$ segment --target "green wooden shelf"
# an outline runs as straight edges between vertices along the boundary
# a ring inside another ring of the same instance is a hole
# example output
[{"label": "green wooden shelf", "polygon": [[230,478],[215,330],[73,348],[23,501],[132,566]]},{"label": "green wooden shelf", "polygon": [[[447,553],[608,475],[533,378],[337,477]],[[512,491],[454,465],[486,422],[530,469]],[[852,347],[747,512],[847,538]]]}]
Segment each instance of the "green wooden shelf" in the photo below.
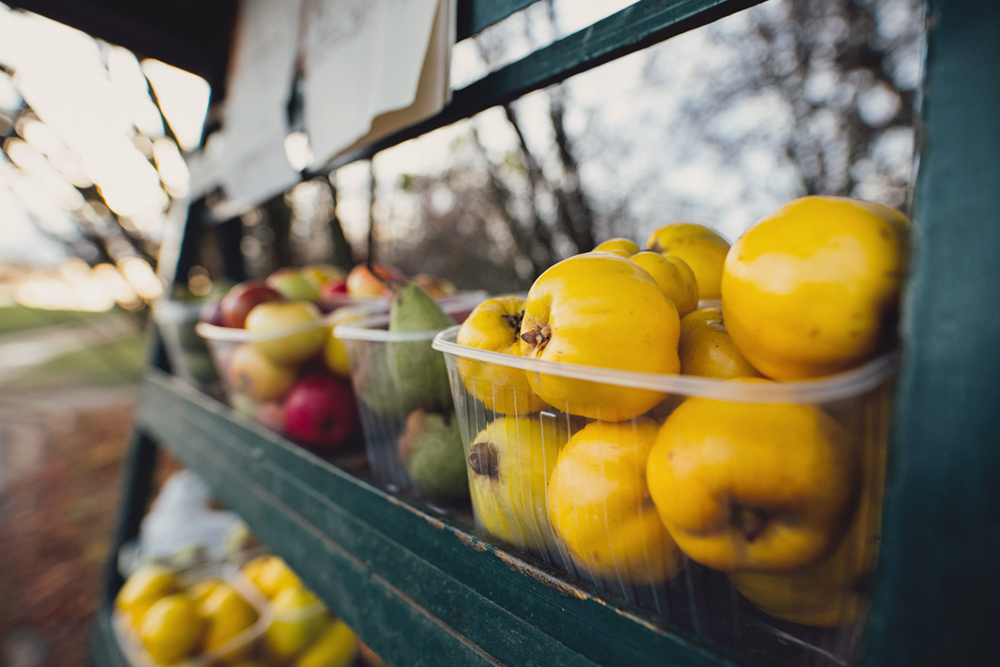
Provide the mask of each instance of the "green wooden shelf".
[{"label": "green wooden shelf", "polygon": [[652,614],[597,595],[482,538],[469,527],[429,507],[396,496],[288,442],[164,372],[153,369],[147,372],[138,401],[136,425],[184,464],[199,472],[219,500],[242,516],[257,535],[287,562],[338,614],[392,664],[463,665],[574,665],[603,664],[703,666],[736,664],[731,650],[693,642],[690,635],[670,626]]}]

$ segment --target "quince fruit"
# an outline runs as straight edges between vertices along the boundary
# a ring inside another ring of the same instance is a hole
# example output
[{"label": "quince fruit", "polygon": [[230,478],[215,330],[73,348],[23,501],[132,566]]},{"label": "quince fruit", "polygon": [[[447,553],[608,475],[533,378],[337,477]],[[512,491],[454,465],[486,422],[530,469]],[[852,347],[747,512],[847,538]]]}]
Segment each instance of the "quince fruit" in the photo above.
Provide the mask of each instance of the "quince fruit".
[{"label": "quince fruit", "polygon": [[720,285],[724,263],[730,246],[726,239],[709,227],[692,223],[673,223],[662,227],[651,234],[646,243],[646,248],[655,252],[679,257],[687,263],[696,277],[700,299],[720,299]]},{"label": "quince fruit", "polygon": [[265,633],[265,642],[270,656],[280,662],[286,661],[298,654],[317,638],[327,622],[328,614],[315,595],[301,586],[292,586],[281,591],[272,601],[272,607],[274,618]]},{"label": "quince fruit", "polygon": [[358,652],[358,641],[356,636],[350,628],[342,621],[335,618],[321,633],[314,643],[296,660],[295,667],[347,667],[352,664]]},{"label": "quince fruit", "polygon": [[244,566],[244,572],[266,597],[273,600],[277,595],[287,588],[300,587],[302,583],[297,576],[280,557],[273,555],[261,557],[259,565],[252,565],[257,559]]},{"label": "quince fruit", "polygon": [[[531,390],[523,370],[461,357],[458,360],[458,369],[470,394],[483,402],[487,409],[499,414],[512,415],[536,412],[548,406]],[[463,322],[457,335],[456,343],[470,347],[522,357],[525,343],[519,337],[525,299],[518,296],[503,296],[486,300],[478,305]]]},{"label": "quince fruit", "polygon": [[180,586],[172,570],[162,565],[150,564],[139,567],[132,573],[121,588],[115,600],[116,608],[127,614],[132,626],[138,628],[144,615],[153,604],[165,596],[180,590]]},{"label": "quince fruit", "polygon": [[[526,343],[525,356],[540,360],[649,373],[677,373],[680,366],[677,351],[679,320],[676,307],[665,295],[647,271],[631,261],[606,252],[592,252],[570,257],[547,269],[533,284],[526,298],[520,338]],[[664,393],[646,389],[626,388],[610,384],[527,371],[529,385],[545,402],[571,414],[612,422],[623,421],[647,411],[663,399]]]},{"label": "quince fruit", "polygon": [[[202,642],[202,649],[206,652],[217,651],[253,625],[257,620],[258,614],[251,604],[229,583],[221,582],[216,585],[210,594],[197,603],[198,612],[205,624],[205,630]],[[242,651],[238,649],[227,653],[226,658],[232,659],[242,654],[249,646],[242,646]]]},{"label": "quince fruit", "polygon": [[471,501],[478,523],[488,533],[518,547],[553,554],[555,541],[546,504],[547,484],[560,451],[569,439],[569,430],[563,419],[520,416],[510,418],[502,417],[491,423],[473,439],[469,452]]},{"label": "quince fruit", "polygon": [[559,455],[549,482],[548,508],[552,525],[576,565],[592,575],[629,584],[657,584],[670,580],[681,568],[681,552],[662,524],[650,498],[646,477],[646,463],[658,429],[657,423],[647,418],[638,418],[632,423],[592,422],[576,433]]},{"label": "quince fruit", "polygon": [[203,629],[203,622],[198,613],[194,602],[186,593],[173,593],[162,598],[152,605],[144,615],[139,628],[139,637],[152,660],[159,665],[171,665],[182,661],[188,657],[196,647]]},{"label": "quince fruit", "polygon": [[788,571],[811,565],[828,555],[842,536],[855,501],[858,484],[858,462],[845,429],[822,410],[808,405],[726,402],[692,396],[675,409],[662,425],[649,457],[647,471],[651,495],[661,519],[678,545],[690,558],[706,566],[724,571]]},{"label": "quince fruit", "polygon": [[684,260],[676,256],[661,254],[650,251],[644,251],[633,255],[629,259],[648,271],[660,288],[674,304],[678,311],[678,315],[682,318],[697,308],[699,300],[699,290],[696,278],[693,272]]},{"label": "quince fruit", "polygon": [[680,328],[680,336],[678,348],[682,374],[727,379],[742,377],[761,377],[735,345],[724,324],[721,308],[710,307],[697,310],[682,318]]},{"label": "quince fruit", "polygon": [[789,380],[822,376],[852,368],[871,356],[896,313],[905,264],[908,221],[901,213],[882,205],[841,198],[813,196],[794,200],[755,224],[736,242],[726,261],[722,282],[723,311],[730,336],[752,365],[770,379]]},{"label": "quince fruit", "polygon": [[633,240],[622,237],[616,237],[607,240],[594,247],[593,251],[604,251],[618,254],[623,257],[628,258],[640,252],[639,246]]}]

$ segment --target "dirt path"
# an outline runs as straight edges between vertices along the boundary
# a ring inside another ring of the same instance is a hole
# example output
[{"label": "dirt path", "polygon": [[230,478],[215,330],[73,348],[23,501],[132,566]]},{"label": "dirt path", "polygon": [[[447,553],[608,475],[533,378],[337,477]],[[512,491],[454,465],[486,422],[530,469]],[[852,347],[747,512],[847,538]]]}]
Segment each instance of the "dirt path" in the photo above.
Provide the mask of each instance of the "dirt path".
[{"label": "dirt path", "polygon": [[96,605],[101,569],[105,560],[118,499],[120,467],[134,405],[134,386],[113,388],[69,387],[42,395],[0,395],[0,545],[0,666],[29,667],[81,665],[84,660]]}]

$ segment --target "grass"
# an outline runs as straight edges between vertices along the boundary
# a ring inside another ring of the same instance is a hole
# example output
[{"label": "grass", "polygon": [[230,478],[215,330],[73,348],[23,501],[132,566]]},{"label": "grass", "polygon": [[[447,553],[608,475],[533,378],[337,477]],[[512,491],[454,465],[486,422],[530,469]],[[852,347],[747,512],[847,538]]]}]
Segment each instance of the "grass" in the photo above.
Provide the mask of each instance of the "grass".
[{"label": "grass", "polygon": [[70,385],[84,385],[111,386],[130,383],[138,380],[143,370],[146,357],[146,337],[142,332],[121,337],[109,342],[69,351],[26,369],[5,383],[9,389],[16,387],[18,391],[55,388]]},{"label": "grass", "polygon": [[13,305],[0,307],[0,336],[44,327],[69,324],[85,324],[107,316],[110,312],[98,312],[36,309],[20,305]]}]

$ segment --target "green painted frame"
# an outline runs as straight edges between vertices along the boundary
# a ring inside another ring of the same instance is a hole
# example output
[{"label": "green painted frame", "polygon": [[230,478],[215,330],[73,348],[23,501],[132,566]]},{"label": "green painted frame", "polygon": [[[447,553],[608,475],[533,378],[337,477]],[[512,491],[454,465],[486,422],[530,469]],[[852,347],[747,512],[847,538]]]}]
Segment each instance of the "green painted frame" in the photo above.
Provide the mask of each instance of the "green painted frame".
[{"label": "green painted frame", "polygon": [[[920,160],[913,206],[914,254],[902,318],[904,360],[898,387],[877,588],[867,633],[865,665],[911,667],[996,664],[991,639],[997,626],[1000,595],[1000,486],[992,480],[1000,465],[997,400],[1000,396],[1000,317],[987,299],[1000,283],[1000,265],[992,256],[1000,247],[1000,170],[993,164],[991,150],[1000,148],[1000,126],[995,119],[1000,92],[1000,4],[994,0],[930,0],[928,15],[928,51],[922,109]],[[134,533],[147,500],[154,451],[158,442],[202,474],[222,500],[231,506],[392,664],[554,664],[721,665],[752,664],[746,657],[701,641],[642,612],[592,594],[524,561],[425,508],[385,493],[272,435],[153,367],[143,383],[115,548]],[[437,117],[328,165],[331,169],[607,61],[755,3],[717,0],[643,1],[456,92],[454,103]],[[531,3],[525,0],[470,0],[461,4],[459,22],[470,34]],[[106,596],[95,635],[94,660],[100,664],[121,664],[108,632],[109,602],[120,582],[109,563]],[[201,218],[191,219],[179,255],[178,276],[200,239]]]}]

